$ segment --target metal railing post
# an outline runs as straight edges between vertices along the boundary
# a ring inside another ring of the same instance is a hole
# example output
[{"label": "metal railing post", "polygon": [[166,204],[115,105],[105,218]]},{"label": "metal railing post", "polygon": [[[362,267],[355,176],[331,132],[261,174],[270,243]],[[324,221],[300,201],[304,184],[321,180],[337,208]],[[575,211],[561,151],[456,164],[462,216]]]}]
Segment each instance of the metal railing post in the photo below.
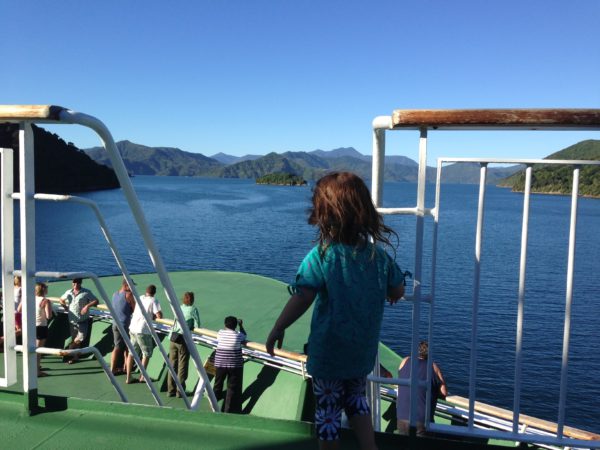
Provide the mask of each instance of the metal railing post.
[{"label": "metal railing post", "polygon": [[564,426],[567,388],[569,346],[570,342],[571,314],[573,291],[573,286],[575,259],[578,198],[580,167],[576,166],[573,171],[573,180],[571,200],[571,208],[569,238],[566,293],[563,340],[560,386],[557,436],[562,439]]},{"label": "metal railing post", "polygon": [[531,186],[532,176],[532,166],[528,165],[525,172],[526,176],[524,190],[523,215],[522,223],[521,240],[520,266],[518,296],[517,326],[516,335],[515,364],[515,379],[513,409],[513,432],[518,433],[520,409],[521,380],[522,358],[522,346],[524,311],[525,289],[528,237]]},{"label": "metal railing post", "polygon": [[35,191],[34,152],[34,138],[31,123],[27,122],[20,122],[19,131],[20,195],[20,234],[22,283],[21,287],[23,360],[23,390],[25,394],[26,408],[31,415],[38,407],[37,388],[37,356],[35,352],[35,339],[36,335],[35,316],[35,296],[34,292],[36,264],[35,253],[35,206],[34,195]]},{"label": "metal railing post", "polygon": [[16,353],[13,348],[16,343],[15,332],[15,324],[14,291],[12,287],[14,280],[14,203],[11,197],[13,192],[13,148],[2,148],[1,153],[2,162],[1,197],[1,231],[2,265],[3,306],[4,368],[4,376],[0,380],[0,386],[7,387],[17,383],[17,366]]},{"label": "metal railing post", "polygon": [[470,369],[469,382],[469,411],[468,426],[469,430],[473,430],[474,424],[474,419],[476,388],[477,347],[478,323],[478,317],[480,286],[481,254],[485,199],[485,193],[487,170],[487,163],[482,163],[480,170],[480,179],[476,233],[473,296],[472,324],[471,341]]}]

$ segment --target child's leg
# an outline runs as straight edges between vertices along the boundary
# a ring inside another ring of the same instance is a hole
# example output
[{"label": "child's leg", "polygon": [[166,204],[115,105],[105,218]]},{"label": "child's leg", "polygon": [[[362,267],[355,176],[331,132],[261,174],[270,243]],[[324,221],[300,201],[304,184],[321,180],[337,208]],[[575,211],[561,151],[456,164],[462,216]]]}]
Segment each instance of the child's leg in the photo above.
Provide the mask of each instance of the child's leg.
[{"label": "child's leg", "polygon": [[359,442],[361,450],[377,450],[372,422],[366,396],[366,377],[348,380],[344,380],[344,408],[347,416]]},{"label": "child's leg", "polygon": [[335,449],[339,448],[339,443],[341,424],[341,418],[344,394],[343,380],[325,380],[317,378],[313,378],[313,390],[315,397],[316,408],[315,415],[315,421],[316,433],[319,440],[319,447],[322,449]]},{"label": "child's leg", "polygon": [[363,450],[376,450],[377,448],[375,441],[374,432],[370,415],[367,416],[363,415],[356,415],[349,420],[351,425],[356,435],[359,442],[360,448]]}]

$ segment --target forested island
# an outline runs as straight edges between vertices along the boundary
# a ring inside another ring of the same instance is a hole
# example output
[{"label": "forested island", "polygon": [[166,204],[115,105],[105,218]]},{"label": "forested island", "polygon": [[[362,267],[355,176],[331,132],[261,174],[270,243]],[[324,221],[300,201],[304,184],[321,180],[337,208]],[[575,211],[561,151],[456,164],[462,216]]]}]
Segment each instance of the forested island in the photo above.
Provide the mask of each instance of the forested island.
[{"label": "forested island", "polygon": [[299,186],[306,185],[308,182],[301,177],[293,174],[282,172],[277,173],[273,173],[265,175],[256,179],[256,184],[282,185],[285,186]]},{"label": "forested island", "polygon": [[[542,165],[533,166],[531,192],[538,193],[564,195],[570,195],[572,191],[573,173],[573,166]],[[600,160],[600,140],[585,140],[550,155],[543,159],[576,160]],[[580,171],[579,194],[586,197],[600,198],[600,166],[588,166],[582,166]],[[515,192],[523,192],[525,183],[525,171],[522,170],[500,182],[498,185],[502,187],[510,187]]]},{"label": "forested island", "polygon": [[[96,162],[71,142],[67,143],[57,135],[49,132],[37,126],[32,125],[34,138],[35,176],[35,193],[69,194],[79,192],[118,188],[119,184],[116,175],[112,169]],[[12,148],[14,152],[13,157],[14,168],[13,177],[15,191],[19,191],[19,124],[0,124],[0,148]]]}]

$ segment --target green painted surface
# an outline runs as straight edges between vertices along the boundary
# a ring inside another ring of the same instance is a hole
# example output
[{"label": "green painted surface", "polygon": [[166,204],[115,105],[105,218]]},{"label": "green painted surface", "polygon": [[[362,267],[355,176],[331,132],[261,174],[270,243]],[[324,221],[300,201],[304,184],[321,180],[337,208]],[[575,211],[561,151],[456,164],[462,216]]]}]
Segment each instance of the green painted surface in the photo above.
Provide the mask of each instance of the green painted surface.
[{"label": "green painted surface", "polygon": [[[199,412],[187,412],[181,399],[166,397],[166,369],[156,348],[148,369],[160,392],[160,397],[165,407],[151,407],[155,402],[146,384],[126,385],[124,375],[117,378],[132,404],[124,405],[107,379],[98,362],[89,357],[69,366],[56,357],[43,357],[42,365],[50,376],[39,379],[40,406],[60,410],[30,416],[25,413],[25,401],[20,383],[0,393],[0,432],[4,436],[2,448],[112,448],[116,447],[141,448],[191,448],[222,449],[315,448],[312,426],[298,419],[312,416],[312,407],[303,405],[308,385],[300,376],[277,370],[253,361],[245,362],[243,408],[247,415],[210,414],[207,399],[202,399]],[[215,330],[221,328],[225,316],[232,314],[243,319],[251,341],[264,342],[269,331],[288,298],[286,284],[251,274],[215,272],[175,272],[170,276],[179,298],[187,290],[195,292],[203,327]],[[309,311],[287,332],[284,348],[300,352],[307,339],[311,315]],[[110,321],[96,321],[92,329],[91,344],[99,348],[106,361],[110,362],[112,335]],[[389,433],[378,435],[379,448],[408,448],[406,439]],[[395,375],[401,357],[381,345],[381,363]],[[65,317],[52,324],[54,345],[61,348],[65,343]],[[394,406],[385,402],[381,407],[384,414],[383,429],[393,431],[395,421]],[[157,277],[152,275],[134,275],[138,291],[142,294],[149,283],[159,285]],[[121,276],[101,278],[104,289],[110,295],[119,288]],[[49,296],[60,296],[70,285],[69,281],[51,284]],[[350,432],[344,431],[342,448],[356,448],[356,443]],[[159,297],[166,317],[172,317],[172,313],[159,286]],[[198,379],[191,365],[187,391],[192,391]],[[210,355],[211,349],[198,345],[203,361]],[[88,279],[83,285],[98,292]],[[421,440],[416,448],[437,448],[422,446],[427,441]],[[169,341],[163,337],[163,343],[167,352]],[[468,448],[452,444],[445,448]]]},{"label": "green painted surface", "polygon": [[[250,340],[263,343],[289,297],[286,284],[275,280],[252,274],[211,271],[195,272],[173,272],[169,274],[179,300],[185,291],[195,292],[195,304],[199,310],[203,327],[215,330],[222,328],[225,316],[232,315],[242,318]],[[301,352],[308,336],[311,316],[310,310],[286,331],[285,349]],[[156,275],[143,274],[133,276],[139,294],[144,294],[147,284],[155,284],[157,288],[157,295],[166,318],[173,318],[173,314],[168,304],[163,290]],[[119,289],[122,276],[101,277],[102,286],[110,296]],[[61,296],[71,285],[70,281],[49,284],[49,296]],[[84,286],[99,295],[91,280],[84,280]]]}]

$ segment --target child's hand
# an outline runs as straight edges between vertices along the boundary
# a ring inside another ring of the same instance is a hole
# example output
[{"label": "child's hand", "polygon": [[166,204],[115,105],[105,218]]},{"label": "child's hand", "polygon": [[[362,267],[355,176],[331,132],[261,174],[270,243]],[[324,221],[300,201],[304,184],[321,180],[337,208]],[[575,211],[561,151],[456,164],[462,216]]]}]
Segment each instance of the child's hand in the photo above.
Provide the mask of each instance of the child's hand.
[{"label": "child's hand", "polygon": [[271,356],[274,356],[274,347],[277,342],[277,348],[281,350],[285,333],[284,330],[280,330],[273,328],[270,333],[265,344],[266,350]]}]

